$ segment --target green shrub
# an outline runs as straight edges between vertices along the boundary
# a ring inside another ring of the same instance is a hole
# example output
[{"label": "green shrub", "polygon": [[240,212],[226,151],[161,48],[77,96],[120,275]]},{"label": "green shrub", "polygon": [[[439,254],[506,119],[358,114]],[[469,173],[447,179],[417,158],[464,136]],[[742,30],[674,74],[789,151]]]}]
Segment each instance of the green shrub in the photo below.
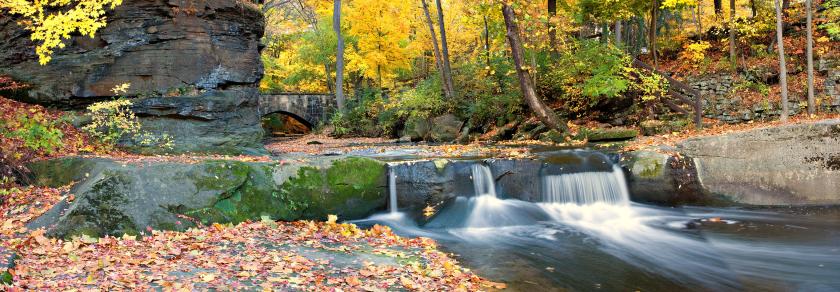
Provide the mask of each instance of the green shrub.
[{"label": "green shrub", "polygon": [[[92,119],[91,123],[81,128],[94,138],[98,139],[106,146],[113,147],[119,142],[123,140],[128,140],[137,145],[145,147],[154,146],[165,148],[172,148],[172,139],[166,133],[161,136],[156,136],[142,130],[142,125],[131,109],[132,101],[124,98],[119,98],[114,100],[101,102],[93,104],[87,107]],[[115,94],[125,93],[129,85],[124,83],[113,90]]]},{"label": "green shrub", "polygon": [[20,138],[24,141],[24,146],[34,151],[43,151],[44,153],[51,154],[55,151],[63,146],[62,138],[64,133],[57,127],[58,122],[49,120],[37,112],[31,116],[22,115],[18,117],[18,124],[14,127],[15,129],[7,133],[7,136]]},{"label": "green shrub", "polygon": [[364,137],[378,137],[382,132],[381,128],[377,125],[379,121],[379,115],[383,108],[382,92],[378,89],[364,88],[358,91],[354,97],[347,100],[347,109],[345,114],[339,113],[334,114],[330,121],[334,128],[332,135],[338,137],[361,136]]},{"label": "green shrub", "polygon": [[553,97],[563,102],[564,108],[573,116],[579,116],[590,112],[596,107],[611,99],[628,96],[637,96],[645,100],[654,98],[664,93],[668,89],[667,81],[660,76],[651,74],[633,67],[631,57],[616,47],[591,40],[586,40],[575,43],[573,49],[560,54],[558,60],[547,68],[545,73],[539,75],[538,90],[542,96]]}]

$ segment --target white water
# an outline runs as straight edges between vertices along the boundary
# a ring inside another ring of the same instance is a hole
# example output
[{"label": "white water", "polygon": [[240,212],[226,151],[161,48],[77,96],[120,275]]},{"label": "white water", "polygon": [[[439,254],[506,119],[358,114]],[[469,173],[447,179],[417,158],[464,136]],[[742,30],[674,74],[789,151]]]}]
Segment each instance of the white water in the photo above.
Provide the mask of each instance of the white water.
[{"label": "white water", "polygon": [[495,186],[495,181],[491,169],[487,166],[483,164],[475,164],[471,166],[472,178],[473,183],[476,197],[487,196],[497,197]]},{"label": "white water", "polygon": [[[470,167],[474,194],[459,197],[422,227],[404,214],[396,211],[395,174],[389,168],[389,184],[392,212],[371,217],[371,222],[385,222],[400,233],[438,239],[466,257],[492,263],[490,270],[501,269],[497,277],[527,270],[517,277],[533,278],[528,269],[541,272],[547,266],[558,268],[557,274],[550,275],[583,290],[591,289],[594,282],[612,286],[612,290],[639,289],[634,285],[644,285],[647,277],[666,278],[671,284],[703,290],[743,290],[737,277],[741,275],[770,279],[785,278],[805,283],[831,279],[832,267],[840,267],[840,261],[829,256],[837,253],[835,245],[831,250],[821,246],[792,247],[784,244],[769,244],[756,248],[756,244],[727,236],[706,238],[686,229],[686,223],[700,217],[727,217],[727,214],[686,214],[679,210],[651,207],[630,202],[624,175],[618,165],[610,172],[585,172],[533,178],[543,186],[542,202],[534,203],[511,199],[499,199],[495,185],[495,177],[490,168],[481,162]],[[626,282],[625,272],[634,269],[645,272],[638,282]],[[519,257],[527,260],[530,266],[519,266],[506,260]],[[652,281],[649,290],[663,289]],[[502,269],[498,265],[511,265]]]},{"label": "white water", "polygon": [[629,205],[629,194],[623,172],[617,165],[613,165],[613,172],[586,172],[556,175],[551,175],[543,177],[543,202],[550,203],[585,205],[589,205],[599,203],[603,203],[615,205]]},{"label": "white water", "polygon": [[389,192],[389,211],[392,215],[398,213],[398,207],[396,183],[396,172],[394,168],[390,165],[388,165],[388,172],[389,176],[388,180]]}]

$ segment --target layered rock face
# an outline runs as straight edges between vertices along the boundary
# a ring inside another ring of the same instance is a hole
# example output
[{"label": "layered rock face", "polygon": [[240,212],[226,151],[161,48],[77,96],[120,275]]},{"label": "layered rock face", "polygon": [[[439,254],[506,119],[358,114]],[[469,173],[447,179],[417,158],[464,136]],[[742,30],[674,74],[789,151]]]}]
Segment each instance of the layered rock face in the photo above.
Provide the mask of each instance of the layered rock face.
[{"label": "layered rock face", "polygon": [[242,153],[258,147],[262,134],[259,122],[257,84],[263,75],[259,42],[264,30],[264,19],[259,10],[235,0],[129,0],[108,14],[108,25],[97,33],[95,38],[76,37],[67,42],[67,47],[56,52],[48,66],[39,65],[27,32],[15,24],[15,19],[0,16],[0,53],[0,72],[34,85],[24,101],[69,109],[80,109],[85,105],[113,95],[111,89],[120,84],[130,83],[129,96],[141,97],[135,103],[135,111],[148,122],[150,130],[157,132],[171,131],[175,139],[175,152],[201,151],[205,152]]}]

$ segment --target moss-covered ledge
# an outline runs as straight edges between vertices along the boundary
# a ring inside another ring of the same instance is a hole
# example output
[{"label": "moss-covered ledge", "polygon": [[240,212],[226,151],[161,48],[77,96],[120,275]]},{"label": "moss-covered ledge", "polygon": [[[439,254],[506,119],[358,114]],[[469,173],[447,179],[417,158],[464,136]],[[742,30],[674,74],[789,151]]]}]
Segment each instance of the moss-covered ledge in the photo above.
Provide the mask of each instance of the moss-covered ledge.
[{"label": "moss-covered ledge", "polygon": [[231,223],[268,218],[277,220],[325,219],[328,214],[334,214],[343,219],[363,218],[384,207],[386,199],[386,166],[382,162],[368,158],[340,156],[336,157],[308,157],[294,161],[248,162],[225,160],[210,160],[193,163],[171,162],[153,162],[125,163],[107,159],[74,157],[43,161],[32,166],[37,185],[54,186],[77,182],[71,191],[75,196],[74,202],[65,202],[32,223],[30,227],[47,227],[49,235],[63,237],[82,234],[94,236],[132,234],[141,233],[148,229],[183,230],[197,224]]}]

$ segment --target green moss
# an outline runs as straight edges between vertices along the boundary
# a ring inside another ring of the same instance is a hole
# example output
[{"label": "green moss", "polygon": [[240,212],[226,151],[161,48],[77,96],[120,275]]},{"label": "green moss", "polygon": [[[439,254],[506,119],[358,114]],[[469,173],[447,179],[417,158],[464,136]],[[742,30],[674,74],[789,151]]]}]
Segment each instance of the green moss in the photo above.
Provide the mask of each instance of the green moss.
[{"label": "green moss", "polygon": [[372,159],[362,158],[345,158],[333,162],[331,166],[319,168],[310,166],[304,166],[299,168],[296,176],[290,177],[279,189],[279,195],[291,204],[297,203],[301,207],[303,218],[316,219],[325,219],[327,215],[334,214],[343,219],[349,219],[362,218],[385,203],[385,191],[386,169],[384,163]]},{"label": "green moss", "polygon": [[662,168],[663,166],[658,159],[650,158],[643,158],[637,160],[634,165],[641,165],[642,168],[638,175],[643,178],[656,178],[661,176],[663,170]]},{"label": "green moss", "polygon": [[635,129],[619,128],[601,129],[597,129],[581,128],[578,135],[574,137],[577,140],[582,140],[586,139],[591,142],[604,141],[608,141],[627,140],[632,139],[638,136],[639,132]]},{"label": "green moss", "polygon": [[539,140],[547,142],[558,143],[564,143],[566,135],[556,130],[553,129],[548,131],[541,134]]}]

